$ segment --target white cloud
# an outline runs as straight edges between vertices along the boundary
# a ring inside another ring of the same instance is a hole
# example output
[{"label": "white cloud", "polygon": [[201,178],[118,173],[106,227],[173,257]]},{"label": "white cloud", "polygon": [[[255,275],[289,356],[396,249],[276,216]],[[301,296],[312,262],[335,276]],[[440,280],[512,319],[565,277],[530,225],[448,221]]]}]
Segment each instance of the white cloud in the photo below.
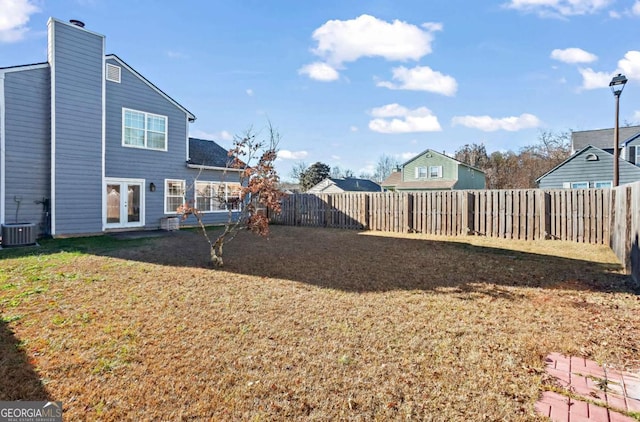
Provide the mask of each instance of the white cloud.
[{"label": "white cloud", "polygon": [[194,138],[207,139],[217,141],[231,141],[235,138],[229,131],[224,130],[217,132],[208,132],[200,130],[193,130],[195,131],[190,131],[189,136]]},{"label": "white cloud", "polygon": [[0,30],[0,42],[8,43],[13,42],[20,41],[28,30],[27,25],[32,14],[41,11],[31,0],[0,0]]},{"label": "white cloud", "polygon": [[565,49],[554,49],[551,53],[550,57],[561,62],[573,64],[574,63],[587,63],[592,62],[597,60],[599,58],[597,56],[582,49],[578,48],[569,48]]},{"label": "white cloud", "polygon": [[408,90],[425,91],[432,92],[448,96],[454,96],[457,90],[457,81],[452,77],[433,70],[427,66],[419,66],[409,69],[403,66],[392,68],[393,76],[393,80],[399,83],[395,83],[386,81],[377,82],[377,86],[384,87],[391,89]]},{"label": "white cloud", "polygon": [[524,113],[519,116],[514,116],[502,118],[495,118],[488,116],[457,116],[452,119],[452,124],[465,126],[467,127],[479,129],[483,131],[490,132],[499,130],[514,131],[530,128],[534,128],[540,126],[541,122],[535,115]]},{"label": "white cloud", "polygon": [[627,52],[624,57],[618,63],[619,72],[614,73],[623,73],[629,79],[640,79],[640,51],[632,51]]},{"label": "white cloud", "polygon": [[185,54],[181,52],[169,50],[169,51],[166,52],[167,56],[171,59],[185,59],[189,57]]},{"label": "white cloud", "polygon": [[623,16],[618,12],[613,10],[609,12],[609,17],[613,19],[619,19]]},{"label": "white cloud", "polygon": [[632,7],[631,12],[635,15],[640,15],[640,0],[636,0]]},{"label": "white cloud", "polygon": [[278,159],[291,160],[297,160],[306,158],[308,156],[308,152],[306,151],[297,151],[283,150],[279,150],[277,156]]},{"label": "white cloud", "polygon": [[511,0],[503,6],[528,13],[536,13],[542,17],[563,17],[577,15],[593,14],[605,8],[611,4],[613,0]]},{"label": "white cloud", "polygon": [[374,118],[368,125],[370,130],[381,133],[403,133],[426,132],[433,132],[442,130],[436,116],[426,107],[422,107],[412,110],[395,103],[372,109],[371,114]]},{"label": "white cloud", "polygon": [[350,126],[350,131],[353,132],[357,132],[359,130],[357,126]]},{"label": "white cloud", "polygon": [[582,89],[586,90],[603,88],[608,86],[611,80],[613,74],[606,72],[597,72],[589,68],[580,68],[579,71],[583,78],[583,82],[581,88]]},{"label": "white cloud", "polygon": [[331,155],[331,159],[335,160],[336,161],[340,161],[341,159],[341,157],[337,155]]},{"label": "white cloud", "polygon": [[414,157],[418,155],[418,153],[416,152],[402,152],[404,153],[396,154],[395,157],[399,159],[403,162],[405,162]]},{"label": "white cloud", "polygon": [[315,62],[304,66],[298,70],[298,74],[306,74],[312,79],[325,82],[333,81],[339,79],[339,73],[331,66],[326,63],[319,62]]},{"label": "white cloud", "polygon": [[316,55],[322,58],[322,62],[312,63],[301,68],[298,72],[309,75],[312,79],[324,81],[332,81],[338,79],[337,69],[343,68],[344,63],[353,62],[364,57],[379,57],[392,61],[418,60],[432,51],[433,32],[442,30],[443,26],[439,23],[424,23],[421,27],[398,20],[388,22],[369,15],[362,15],[354,19],[348,20],[329,20],[313,32],[312,37],[318,45],[311,51]]},{"label": "white cloud", "polygon": [[251,89],[246,89],[246,91],[245,91],[248,96],[252,96],[254,95],[254,91]]},{"label": "white cloud", "polygon": [[633,115],[632,117],[632,121],[635,122],[640,122],[640,110],[636,110]]}]

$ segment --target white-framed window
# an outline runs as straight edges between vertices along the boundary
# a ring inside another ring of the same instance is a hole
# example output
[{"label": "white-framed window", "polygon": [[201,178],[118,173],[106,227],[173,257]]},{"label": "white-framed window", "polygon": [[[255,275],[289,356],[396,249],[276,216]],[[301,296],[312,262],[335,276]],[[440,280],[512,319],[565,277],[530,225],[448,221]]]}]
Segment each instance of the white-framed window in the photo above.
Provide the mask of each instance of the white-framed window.
[{"label": "white-framed window", "polygon": [[640,166],[640,146],[635,146],[635,164],[636,166]]},{"label": "white-framed window", "polygon": [[442,166],[429,166],[429,178],[441,178],[442,176]]},{"label": "white-framed window", "polygon": [[165,188],[164,192],[165,204],[165,214],[176,214],[178,207],[184,204],[185,200],[185,180],[169,179],[165,179]]},{"label": "white-framed window", "polygon": [[211,182],[205,181],[196,181],[195,186],[195,204],[197,209],[202,212],[239,211],[241,207],[240,199],[241,187],[240,183]]},{"label": "white-framed window", "polygon": [[123,135],[122,140],[122,145],[129,147],[150,149],[163,151],[167,151],[167,117],[160,115],[123,108],[122,131]]},{"label": "white-framed window", "polygon": [[109,81],[119,83],[121,82],[121,68],[118,66],[106,63],[106,79]]},{"label": "white-framed window", "polygon": [[415,177],[418,178],[426,178],[427,176],[427,168],[425,167],[416,167],[415,170]]},{"label": "white-framed window", "polygon": [[570,184],[570,188],[575,189],[588,189],[589,187],[589,182],[571,182]]},{"label": "white-framed window", "polygon": [[598,181],[594,182],[594,188],[611,188],[612,186],[612,181]]}]

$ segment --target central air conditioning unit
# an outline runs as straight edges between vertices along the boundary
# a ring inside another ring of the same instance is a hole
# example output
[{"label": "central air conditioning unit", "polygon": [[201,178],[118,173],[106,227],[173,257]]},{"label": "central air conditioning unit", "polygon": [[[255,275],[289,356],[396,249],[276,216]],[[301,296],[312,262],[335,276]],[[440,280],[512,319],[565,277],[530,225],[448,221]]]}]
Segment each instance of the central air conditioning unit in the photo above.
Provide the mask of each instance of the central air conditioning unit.
[{"label": "central air conditioning unit", "polygon": [[17,223],[15,224],[6,224],[2,225],[2,246],[10,247],[13,246],[27,246],[36,244],[37,234],[36,225],[33,223]]}]

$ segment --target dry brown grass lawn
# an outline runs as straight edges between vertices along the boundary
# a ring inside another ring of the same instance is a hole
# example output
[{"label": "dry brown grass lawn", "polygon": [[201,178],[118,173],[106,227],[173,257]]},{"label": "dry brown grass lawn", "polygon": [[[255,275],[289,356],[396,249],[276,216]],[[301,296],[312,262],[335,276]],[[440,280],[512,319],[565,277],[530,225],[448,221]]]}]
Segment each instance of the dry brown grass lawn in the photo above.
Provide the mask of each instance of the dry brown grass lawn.
[{"label": "dry brown grass lawn", "polygon": [[199,235],[185,231],[116,249],[93,248],[87,252],[42,252],[20,257],[0,257],[0,360],[0,400],[48,398],[63,401],[67,420],[537,420],[533,405],[541,392],[552,384],[545,376],[543,358],[552,351],[578,355],[620,367],[640,368],[640,296],[633,293],[608,248],[558,242],[512,242],[478,238],[457,239],[363,235],[356,232],[275,226],[268,240],[244,234],[228,245],[224,270],[206,269],[207,245]]}]

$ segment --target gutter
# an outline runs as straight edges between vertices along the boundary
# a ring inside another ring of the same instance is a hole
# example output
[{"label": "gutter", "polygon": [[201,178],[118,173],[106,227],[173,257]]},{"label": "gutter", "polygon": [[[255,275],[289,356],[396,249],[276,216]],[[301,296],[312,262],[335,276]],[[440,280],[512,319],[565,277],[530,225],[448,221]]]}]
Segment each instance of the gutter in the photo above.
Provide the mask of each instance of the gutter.
[{"label": "gutter", "polygon": [[187,163],[187,167],[190,168],[195,169],[212,170],[227,171],[231,171],[242,172],[245,170],[243,169],[237,169],[226,167],[209,166],[203,165],[199,165],[195,164]]}]

